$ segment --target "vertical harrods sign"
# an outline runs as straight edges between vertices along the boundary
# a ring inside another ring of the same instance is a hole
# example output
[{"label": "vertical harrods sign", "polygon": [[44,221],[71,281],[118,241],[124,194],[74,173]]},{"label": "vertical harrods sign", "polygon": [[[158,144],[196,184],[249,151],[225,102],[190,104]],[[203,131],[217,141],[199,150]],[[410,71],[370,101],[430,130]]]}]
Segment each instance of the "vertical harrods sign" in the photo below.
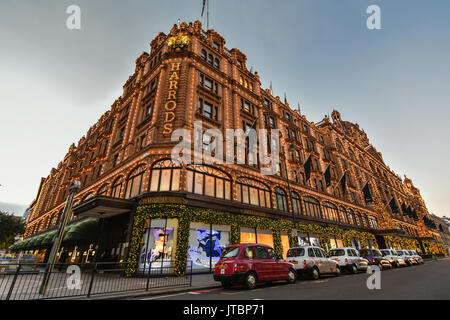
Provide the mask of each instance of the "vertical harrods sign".
[{"label": "vertical harrods sign", "polygon": [[177,97],[179,78],[181,63],[177,62],[178,63],[169,63],[169,82],[168,95],[167,100],[164,106],[163,113],[163,135],[170,135],[173,131],[173,123],[175,119],[176,115],[175,114],[175,110],[177,106]]}]

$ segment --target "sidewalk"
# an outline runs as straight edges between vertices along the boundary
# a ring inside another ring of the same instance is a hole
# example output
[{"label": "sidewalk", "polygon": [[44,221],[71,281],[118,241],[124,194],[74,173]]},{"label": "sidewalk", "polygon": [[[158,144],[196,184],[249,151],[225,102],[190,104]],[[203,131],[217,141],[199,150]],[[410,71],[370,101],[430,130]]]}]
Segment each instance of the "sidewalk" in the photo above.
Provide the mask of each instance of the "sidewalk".
[{"label": "sidewalk", "polygon": [[80,297],[64,298],[53,299],[55,300],[118,300],[138,298],[148,296],[155,296],[163,294],[171,294],[194,291],[203,290],[222,287],[221,286],[220,282],[214,281],[212,274],[192,274],[192,286],[186,286],[168,287],[152,289],[148,291],[142,290],[122,292],[95,295],[88,298],[85,296]]}]

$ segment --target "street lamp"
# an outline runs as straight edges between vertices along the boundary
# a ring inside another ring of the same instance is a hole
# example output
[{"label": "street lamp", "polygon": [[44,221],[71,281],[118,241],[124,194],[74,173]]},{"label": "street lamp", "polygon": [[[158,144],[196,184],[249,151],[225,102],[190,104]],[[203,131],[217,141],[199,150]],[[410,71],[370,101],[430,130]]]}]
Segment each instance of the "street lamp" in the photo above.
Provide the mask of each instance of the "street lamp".
[{"label": "street lamp", "polygon": [[[295,227],[296,227],[295,213],[293,209],[292,194],[290,186],[288,170],[287,169],[286,160],[286,156],[284,151],[284,147],[282,147],[282,151],[284,167],[286,174],[286,178],[289,196],[290,207],[291,207],[292,212],[292,216],[294,227],[294,228],[292,231],[292,236],[297,236],[297,231]],[[295,147],[292,143],[289,147],[289,150],[291,150],[295,149]]]},{"label": "street lamp", "polygon": [[76,180],[69,186],[68,190],[69,194],[67,198],[66,203],[62,215],[61,220],[55,240],[54,240],[45,271],[39,293],[41,294],[45,294],[50,276],[56,262],[56,254],[59,250],[64,234],[65,228],[72,210],[73,201],[76,194],[81,187],[80,181]]}]

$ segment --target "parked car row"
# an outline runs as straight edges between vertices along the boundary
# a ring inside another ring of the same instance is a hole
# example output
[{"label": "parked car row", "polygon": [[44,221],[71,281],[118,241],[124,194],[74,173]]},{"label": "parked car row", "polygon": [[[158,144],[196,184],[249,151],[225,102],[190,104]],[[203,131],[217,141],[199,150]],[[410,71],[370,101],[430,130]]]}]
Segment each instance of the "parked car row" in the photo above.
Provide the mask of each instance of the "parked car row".
[{"label": "parked car row", "polygon": [[328,255],[322,248],[315,246],[301,246],[289,248],[286,261],[276,253],[274,249],[266,245],[260,244],[237,244],[226,247],[214,268],[214,280],[221,282],[222,286],[229,287],[235,283],[243,284],[249,289],[255,288],[257,282],[268,282],[280,280],[285,280],[289,283],[295,283],[298,276],[303,276],[318,279],[323,275],[332,275],[339,276],[344,270],[351,273],[366,272],[370,265],[377,265],[381,270],[420,264],[424,263],[422,258],[414,250],[372,249],[357,249],[349,247],[331,249]]}]

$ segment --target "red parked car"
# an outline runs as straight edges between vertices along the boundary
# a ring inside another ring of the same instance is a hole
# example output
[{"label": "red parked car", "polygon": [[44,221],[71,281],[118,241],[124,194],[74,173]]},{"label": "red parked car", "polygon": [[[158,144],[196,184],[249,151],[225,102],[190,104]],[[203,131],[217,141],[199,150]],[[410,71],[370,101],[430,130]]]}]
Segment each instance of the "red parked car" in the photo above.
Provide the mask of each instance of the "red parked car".
[{"label": "red parked car", "polygon": [[216,264],[214,270],[214,280],[221,282],[222,286],[229,287],[234,283],[244,284],[249,289],[253,289],[258,281],[268,281],[285,280],[289,283],[295,283],[296,279],[296,271],[294,265],[285,261],[276,253],[274,249],[266,245],[260,244],[239,244],[226,247],[223,251],[219,261]]}]

